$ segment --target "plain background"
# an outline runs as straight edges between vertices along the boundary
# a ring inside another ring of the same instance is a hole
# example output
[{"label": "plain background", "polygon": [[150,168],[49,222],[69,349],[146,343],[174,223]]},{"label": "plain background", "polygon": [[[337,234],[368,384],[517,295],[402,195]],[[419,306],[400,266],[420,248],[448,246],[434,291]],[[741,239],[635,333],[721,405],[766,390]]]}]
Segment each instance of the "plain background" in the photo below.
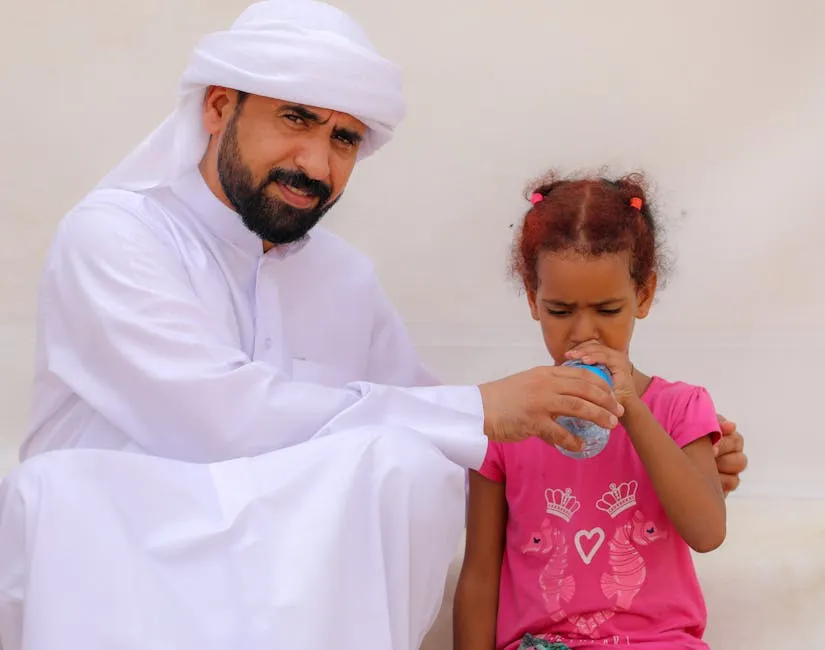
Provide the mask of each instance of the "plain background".
[{"label": "plain background", "polygon": [[[409,114],[392,144],[358,167],[343,201],[326,223],[370,255],[429,366],[448,382],[477,382],[548,361],[538,331],[506,269],[512,229],[524,212],[524,184],[552,166],[567,172],[583,168],[644,169],[656,183],[656,202],[670,226],[670,243],[677,255],[675,274],[634,341],[634,359],[645,371],[707,385],[722,413],[735,420],[746,435],[751,464],[739,496],[825,497],[823,422],[825,279],[825,182],[825,4],[819,0],[771,1],[696,0],[690,3],[527,0],[518,3],[372,0],[337,0],[363,24],[380,50],[403,66]],[[58,219],[108,170],[167,115],[175,104],[177,80],[199,35],[228,26],[247,4],[238,0],[46,0],[27,4],[2,0],[4,20],[0,22],[2,132],[0,166],[0,337],[4,366],[0,379],[0,473],[12,465],[27,422],[37,284],[42,258]]]}]

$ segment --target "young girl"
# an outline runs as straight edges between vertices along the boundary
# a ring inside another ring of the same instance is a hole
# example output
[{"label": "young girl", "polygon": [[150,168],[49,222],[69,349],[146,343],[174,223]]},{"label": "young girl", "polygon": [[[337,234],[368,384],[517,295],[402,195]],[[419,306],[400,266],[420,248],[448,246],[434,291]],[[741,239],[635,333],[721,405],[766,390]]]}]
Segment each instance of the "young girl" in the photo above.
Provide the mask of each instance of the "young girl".
[{"label": "young girl", "polygon": [[719,426],[713,402],[703,388],[644,374],[627,357],[635,320],[646,317],[654,298],[661,261],[658,230],[638,176],[620,179],[586,178],[548,181],[535,190],[514,250],[514,267],[524,285],[533,318],[540,324],[547,349],[557,365],[571,359],[607,366],[624,413],[603,452],[589,459],[572,459],[535,437],[519,443],[491,444],[480,472],[471,472],[466,552],[454,607],[455,650],[591,649],[620,646],[649,650],[696,650],[708,648],[702,640],[707,614],[689,551],[708,552],[720,546],[726,534],[725,503],[713,455]]}]

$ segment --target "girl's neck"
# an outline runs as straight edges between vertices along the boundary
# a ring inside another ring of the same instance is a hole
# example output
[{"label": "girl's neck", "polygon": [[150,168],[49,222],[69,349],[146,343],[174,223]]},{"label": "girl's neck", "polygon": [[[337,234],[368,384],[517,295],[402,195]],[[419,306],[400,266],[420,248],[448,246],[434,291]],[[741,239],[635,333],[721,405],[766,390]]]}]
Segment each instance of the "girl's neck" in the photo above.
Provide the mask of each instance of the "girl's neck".
[{"label": "girl's neck", "polygon": [[643,396],[650,385],[653,378],[641,372],[634,367],[633,372],[633,377],[634,383],[637,393],[640,397]]}]

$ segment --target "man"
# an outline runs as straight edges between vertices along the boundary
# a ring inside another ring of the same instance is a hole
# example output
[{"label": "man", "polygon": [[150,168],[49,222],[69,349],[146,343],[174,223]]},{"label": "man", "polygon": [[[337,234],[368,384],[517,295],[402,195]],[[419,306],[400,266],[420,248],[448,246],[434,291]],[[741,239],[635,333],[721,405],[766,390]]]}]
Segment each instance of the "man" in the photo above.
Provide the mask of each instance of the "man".
[{"label": "man", "polygon": [[[5,482],[0,499],[0,557],[16,559],[0,569],[0,646],[7,650],[71,647],[264,648],[328,643],[341,648],[416,649],[438,609],[445,575],[462,530],[464,469],[480,465],[488,440],[517,440],[532,434],[573,449],[579,444],[553,418],[571,413],[612,427],[621,413],[607,386],[588,373],[567,368],[537,368],[476,387],[442,387],[422,368],[399,317],[381,290],[368,260],[316,224],[340,197],[357,160],[373,153],[388,141],[405,112],[397,68],[379,56],[358,26],[339,10],[310,0],[269,0],[250,6],[231,29],[202,39],[185,74],[179,109],[63,220],[47,257],[41,292],[33,425],[20,454],[25,463]],[[735,477],[745,466],[737,433],[722,471]]]}]

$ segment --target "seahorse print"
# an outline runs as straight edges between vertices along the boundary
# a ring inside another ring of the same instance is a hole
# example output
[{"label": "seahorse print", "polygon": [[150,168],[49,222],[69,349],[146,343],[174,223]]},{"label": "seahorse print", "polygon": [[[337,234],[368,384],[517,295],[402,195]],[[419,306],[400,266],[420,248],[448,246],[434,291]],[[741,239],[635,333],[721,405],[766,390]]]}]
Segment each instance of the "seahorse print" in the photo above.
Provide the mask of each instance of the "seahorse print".
[{"label": "seahorse print", "polygon": [[521,549],[523,553],[534,553],[549,554],[549,558],[544,568],[539,575],[539,582],[545,603],[546,610],[551,615],[551,619],[557,622],[566,618],[562,603],[570,603],[575,593],[575,580],[572,576],[567,574],[568,562],[567,556],[569,548],[566,540],[562,532],[551,524],[548,518],[544,520],[540,533],[533,533],[528,543],[524,544]]},{"label": "seahorse print", "polygon": [[637,510],[630,521],[617,529],[613,537],[608,543],[611,572],[602,574],[600,582],[603,593],[608,599],[617,598],[616,607],[626,610],[630,609],[633,600],[642,587],[646,579],[646,563],[638,548],[667,538],[667,530],[661,530],[653,523],[645,520],[644,514]]}]

